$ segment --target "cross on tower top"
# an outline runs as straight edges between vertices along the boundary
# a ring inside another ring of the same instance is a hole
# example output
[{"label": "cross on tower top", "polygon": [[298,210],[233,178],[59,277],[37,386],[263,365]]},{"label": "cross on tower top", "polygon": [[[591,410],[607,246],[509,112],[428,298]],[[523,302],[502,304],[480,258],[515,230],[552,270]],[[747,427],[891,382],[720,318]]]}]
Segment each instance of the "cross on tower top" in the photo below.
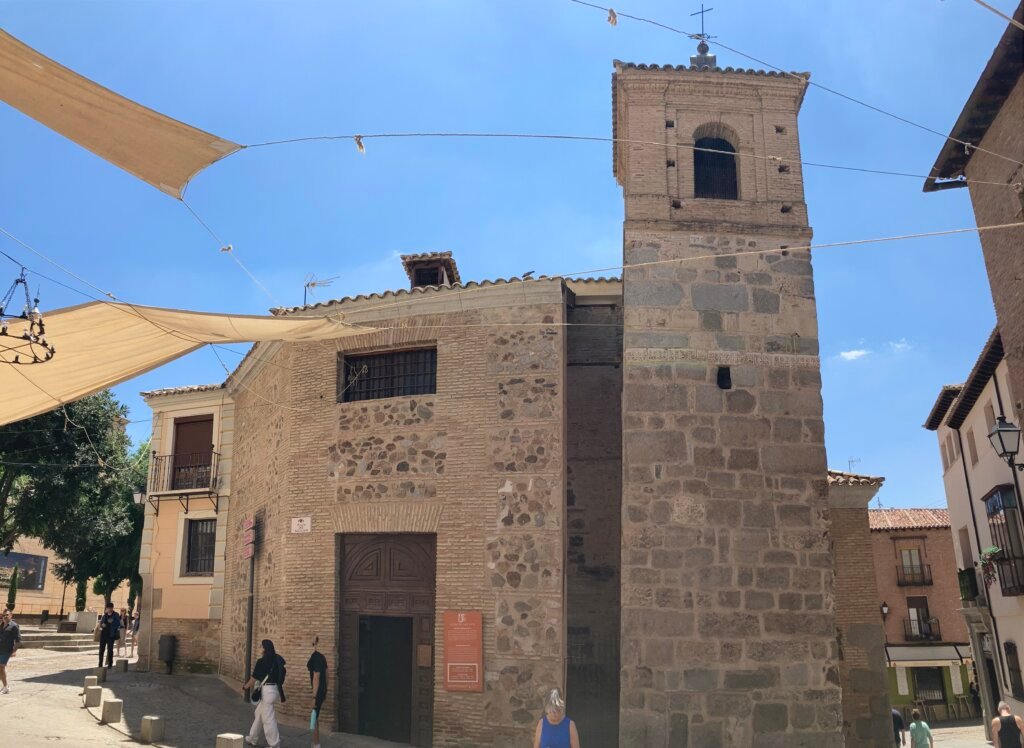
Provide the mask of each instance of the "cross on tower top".
[{"label": "cross on tower top", "polygon": [[691,17],[698,15],[700,15],[701,21],[701,31],[699,38],[705,41],[713,37],[705,33],[704,20],[705,22],[705,14],[714,10],[714,8],[709,8],[705,9],[702,2],[700,11],[690,14]]},{"label": "cross on tower top", "polygon": [[711,12],[714,8],[709,8],[705,9],[702,2],[700,11],[690,14],[692,16],[700,15],[701,19],[701,34],[690,37],[699,39],[697,50],[698,54],[690,57],[691,65],[700,68],[713,68],[717,66],[717,60],[715,55],[709,54],[710,47],[707,42],[709,39],[714,37],[705,32],[704,17],[707,12]]}]

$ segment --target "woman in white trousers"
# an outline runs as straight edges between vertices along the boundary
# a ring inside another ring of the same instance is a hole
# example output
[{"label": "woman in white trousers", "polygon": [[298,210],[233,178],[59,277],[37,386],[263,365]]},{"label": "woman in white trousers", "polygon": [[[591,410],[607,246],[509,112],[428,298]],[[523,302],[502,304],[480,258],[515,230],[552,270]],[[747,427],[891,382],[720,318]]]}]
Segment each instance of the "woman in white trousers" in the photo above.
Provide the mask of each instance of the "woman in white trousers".
[{"label": "woman in white trousers", "polygon": [[285,661],[277,655],[272,640],[262,640],[259,652],[260,656],[249,678],[242,686],[243,693],[254,686],[260,686],[260,699],[257,703],[253,723],[245,740],[248,745],[255,746],[259,745],[261,739],[265,739],[269,748],[280,748],[281,740],[276,718],[275,705],[285,700],[283,694],[283,672]]}]

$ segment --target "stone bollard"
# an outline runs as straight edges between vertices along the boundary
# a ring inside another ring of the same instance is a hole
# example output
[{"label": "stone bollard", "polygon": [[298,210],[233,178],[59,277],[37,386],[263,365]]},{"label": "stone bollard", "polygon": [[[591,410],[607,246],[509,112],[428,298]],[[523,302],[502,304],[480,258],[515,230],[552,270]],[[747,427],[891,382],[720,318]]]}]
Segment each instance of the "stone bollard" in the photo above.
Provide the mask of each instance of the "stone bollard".
[{"label": "stone bollard", "polygon": [[93,670],[94,676],[98,679],[98,683],[104,683],[106,679],[107,669],[104,667],[98,667]]},{"label": "stone bollard", "polygon": [[102,687],[98,686],[90,686],[85,688],[85,707],[96,707],[100,706],[102,699]]},{"label": "stone bollard", "polygon": [[83,688],[88,689],[86,688],[93,687],[98,685],[98,678],[95,676],[86,676],[84,679],[84,684]]},{"label": "stone bollard", "polygon": [[243,735],[228,733],[223,733],[216,736],[216,748],[245,748],[244,739]]},{"label": "stone bollard", "polygon": [[128,659],[117,659],[115,663],[116,670],[119,672],[126,673],[128,670]]},{"label": "stone bollard", "polygon": [[111,699],[102,701],[101,719],[101,723],[108,724],[114,723],[115,724],[120,722],[121,718],[123,702],[121,699]]},{"label": "stone bollard", "polygon": [[158,716],[143,716],[141,724],[141,733],[140,738],[143,743],[151,743],[163,740],[164,736],[164,722],[162,718]]}]

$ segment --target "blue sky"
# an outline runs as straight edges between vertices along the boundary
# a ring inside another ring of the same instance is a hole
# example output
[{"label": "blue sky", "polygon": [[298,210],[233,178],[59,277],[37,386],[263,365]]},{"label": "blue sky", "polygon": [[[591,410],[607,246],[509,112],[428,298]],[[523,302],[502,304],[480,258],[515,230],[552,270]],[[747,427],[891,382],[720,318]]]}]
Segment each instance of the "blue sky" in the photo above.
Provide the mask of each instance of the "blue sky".
[{"label": "blue sky", "polygon": [[[310,134],[403,131],[491,131],[610,135],[610,61],[686,64],[694,43],[684,37],[624,19],[612,28],[601,13],[561,0],[449,0],[438,2],[380,0],[374,3],[228,2],[5,2],[0,9],[0,26],[46,55],[143,104],[242,144]],[[530,270],[554,275],[621,262],[622,195],[612,176],[610,145],[538,141],[376,140],[360,156],[350,140],[249,150],[215,165],[193,181],[187,197],[282,304],[300,304],[305,275],[340,276],[318,299],[404,286],[398,253],[452,249],[465,279],[504,277]],[[963,381],[995,321],[976,234],[816,252],[814,258],[821,336],[827,444],[830,466],[887,476],[880,498],[887,507],[942,504],[941,467],[933,435],[920,427],[942,383]],[[228,258],[177,202],[5,106],[0,105],[4,157],[0,186],[0,225],[119,297],[141,304],[262,314],[272,303]],[[707,28],[726,44],[790,70],[812,71],[814,80],[946,133],[951,128],[1006,23],[968,0],[907,0],[861,5],[833,0],[716,1]],[[974,226],[966,189],[924,195],[921,180],[809,168],[805,170],[807,200],[817,243]],[[811,88],[799,119],[804,160],[924,174],[932,166],[943,140]],[[203,350],[116,388],[136,420],[149,418],[139,390],[223,380],[224,372],[212,351]],[[615,9],[693,30],[695,3],[631,0]],[[41,280],[44,309],[82,302],[82,297]],[[35,268],[41,263],[5,239],[0,247]],[[719,49],[719,65],[750,67],[754,64]],[[1012,13],[1015,0],[992,0],[1003,12]],[[144,437],[149,423],[131,424],[133,437]],[[232,368],[245,348],[221,355]]]}]

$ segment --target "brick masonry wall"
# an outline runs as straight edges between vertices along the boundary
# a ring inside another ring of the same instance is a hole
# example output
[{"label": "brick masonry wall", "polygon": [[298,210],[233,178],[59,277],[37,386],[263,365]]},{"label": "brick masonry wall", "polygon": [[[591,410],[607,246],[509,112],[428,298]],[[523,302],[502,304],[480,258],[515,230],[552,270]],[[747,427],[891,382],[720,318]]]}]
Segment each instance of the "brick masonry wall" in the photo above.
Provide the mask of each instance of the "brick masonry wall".
[{"label": "brick masonry wall", "polygon": [[139,669],[163,670],[165,664],[159,660],[159,640],[161,635],[170,634],[176,636],[176,646],[173,667],[173,672],[200,673],[216,673],[218,669],[221,640],[221,621],[215,620],[160,618],[153,618],[151,636],[140,628],[139,641]]},{"label": "brick masonry wall", "polygon": [[[1003,393],[1006,416],[1020,425],[1024,419],[1024,292],[1024,227],[981,233],[981,242],[1009,372],[1011,393]],[[1024,181],[1024,167],[981,151],[974,151],[965,173],[969,179],[1000,183],[996,185],[969,185],[970,194],[978,226],[995,225],[1024,221],[1024,194],[1006,186]],[[983,148],[1019,161],[1024,161],[1024,80],[1020,77],[981,143]]]},{"label": "brick masonry wall", "polygon": [[569,714],[577,721],[581,743],[594,748],[618,746],[621,481],[622,304],[614,306],[577,306],[569,309],[568,320],[579,327],[569,327],[567,381],[568,398],[567,479],[568,549],[566,582],[568,606],[569,657],[567,695]]},{"label": "brick masonry wall", "polygon": [[[889,643],[905,643],[904,620],[909,616],[907,596],[923,596],[927,598],[929,614],[939,620],[942,642],[969,643],[965,620],[959,611],[961,607],[957,574],[958,565],[949,527],[925,530],[871,531],[871,543],[876,573],[879,604],[884,601],[889,605],[890,611],[885,621],[885,635]],[[920,548],[922,563],[930,565],[934,584],[919,586],[899,586],[897,572],[900,561],[898,551],[902,548]]]},{"label": "brick masonry wall", "polygon": [[[241,672],[248,577],[237,547],[242,518],[263,510],[257,582],[255,639],[273,637],[294,671],[300,671],[309,651],[304,639],[318,633],[331,670],[325,721],[336,726],[340,588],[337,573],[336,536],[341,532],[435,531],[437,546],[433,746],[513,746],[526,741],[540,713],[542,695],[553,686],[564,687],[565,373],[564,304],[560,280],[549,280],[487,289],[474,295],[438,291],[374,313],[374,303],[344,305],[349,320],[390,329],[325,344],[296,344],[279,347],[269,362],[237,384],[233,487],[227,553],[222,674]],[[335,403],[338,350],[361,351],[396,349],[435,344],[438,351],[437,392],[428,396],[349,403]],[[442,682],[444,610],[481,610],[484,618],[484,693],[448,693]],[[311,516],[312,533],[291,535],[290,518]],[[298,700],[282,709],[284,719],[303,720],[305,701]],[[419,314],[414,304],[434,304],[448,304],[445,315]],[[275,348],[261,345],[255,355],[269,355]]]},{"label": "brick masonry wall", "polygon": [[[796,116],[803,89],[798,80],[741,73],[620,69],[615,76],[617,137],[670,144],[668,149],[637,144],[618,149],[616,172],[625,194],[624,258],[623,527],[621,744],[648,746],[842,746],[840,695],[814,288],[809,253],[787,249],[810,240],[800,178]],[[689,143],[704,125],[728,130],[738,151],[786,159],[792,171],[779,173],[767,159],[739,159],[739,201],[694,200],[685,178],[692,170],[691,151],[671,145]],[[731,390],[717,385],[720,365],[730,367]]]},{"label": "brick masonry wall", "polygon": [[840,677],[842,685],[843,728],[846,748],[864,748],[890,745],[892,738],[884,635],[881,622],[873,547],[866,508],[832,508],[830,513],[835,569],[836,615],[840,646]]}]

